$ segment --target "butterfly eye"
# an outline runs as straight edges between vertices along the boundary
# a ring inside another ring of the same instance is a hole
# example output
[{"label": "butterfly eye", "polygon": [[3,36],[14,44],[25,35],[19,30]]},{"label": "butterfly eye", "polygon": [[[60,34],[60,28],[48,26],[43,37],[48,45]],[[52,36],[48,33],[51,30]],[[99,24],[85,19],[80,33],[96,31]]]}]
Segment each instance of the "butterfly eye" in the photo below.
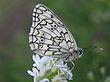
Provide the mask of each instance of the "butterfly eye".
[{"label": "butterfly eye", "polygon": [[79,50],[79,55],[82,55],[83,54],[83,50]]}]

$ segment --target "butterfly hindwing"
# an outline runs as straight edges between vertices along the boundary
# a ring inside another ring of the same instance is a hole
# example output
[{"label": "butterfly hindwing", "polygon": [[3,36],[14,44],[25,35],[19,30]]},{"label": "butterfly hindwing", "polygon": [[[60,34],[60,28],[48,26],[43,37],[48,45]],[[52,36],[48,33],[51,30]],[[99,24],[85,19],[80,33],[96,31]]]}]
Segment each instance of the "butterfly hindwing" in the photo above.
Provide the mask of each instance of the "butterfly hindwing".
[{"label": "butterfly hindwing", "polygon": [[77,49],[77,46],[75,41],[72,35],[66,27],[62,22],[50,9],[45,6],[41,4],[38,4],[34,9],[33,13],[32,22],[32,27],[30,28],[29,39],[29,43],[31,48],[35,53],[39,53],[41,56],[41,54],[43,55],[57,57],[61,57],[66,56],[64,55],[70,51],[71,53],[72,51]]}]

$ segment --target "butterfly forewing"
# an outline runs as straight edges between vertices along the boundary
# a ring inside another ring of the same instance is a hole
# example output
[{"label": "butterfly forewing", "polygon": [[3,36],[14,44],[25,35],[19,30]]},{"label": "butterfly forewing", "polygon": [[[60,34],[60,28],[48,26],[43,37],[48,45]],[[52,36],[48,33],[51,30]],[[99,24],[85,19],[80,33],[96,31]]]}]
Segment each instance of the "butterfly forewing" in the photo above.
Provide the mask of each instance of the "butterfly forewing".
[{"label": "butterfly forewing", "polygon": [[65,57],[63,56],[68,55],[64,53],[74,52],[72,51],[77,50],[77,46],[75,41],[72,35],[63,23],[50,9],[45,6],[41,4],[37,4],[39,5],[36,5],[33,11],[32,21],[32,25],[30,29],[29,38],[29,43],[32,50],[36,53],[40,55],[43,55],[55,57]]}]

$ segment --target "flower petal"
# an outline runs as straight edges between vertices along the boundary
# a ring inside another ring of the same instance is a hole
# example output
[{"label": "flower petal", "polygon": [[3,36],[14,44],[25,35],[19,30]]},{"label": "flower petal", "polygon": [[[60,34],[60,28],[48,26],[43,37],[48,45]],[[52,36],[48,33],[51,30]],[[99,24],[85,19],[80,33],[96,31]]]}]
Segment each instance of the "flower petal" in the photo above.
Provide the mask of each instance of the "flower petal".
[{"label": "flower petal", "polygon": [[42,56],[40,63],[43,64],[48,61],[49,61],[50,57],[44,56],[43,58]]},{"label": "flower petal", "polygon": [[28,70],[27,73],[32,76],[36,76],[35,75],[32,71]]},{"label": "flower petal", "polygon": [[35,75],[39,76],[39,73],[37,69],[33,67],[32,71],[33,71]]},{"label": "flower petal", "polygon": [[67,76],[65,76],[69,79],[67,80],[72,80],[73,74],[72,74],[70,69],[67,73]]},{"label": "flower petal", "polygon": [[39,55],[33,55],[33,59],[35,63],[39,62],[40,60],[40,59]]},{"label": "flower petal", "polygon": [[36,67],[36,63],[35,64],[34,62],[33,67]]},{"label": "flower petal", "polygon": [[59,64],[63,65],[64,63],[65,62],[61,59],[59,59]]}]

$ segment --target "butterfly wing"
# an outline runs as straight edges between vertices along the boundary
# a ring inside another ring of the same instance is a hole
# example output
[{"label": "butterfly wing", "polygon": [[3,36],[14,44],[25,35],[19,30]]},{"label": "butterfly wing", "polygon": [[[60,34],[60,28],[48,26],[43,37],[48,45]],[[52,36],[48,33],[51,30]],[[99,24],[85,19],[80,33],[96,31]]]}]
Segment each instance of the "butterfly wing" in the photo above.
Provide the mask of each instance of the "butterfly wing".
[{"label": "butterfly wing", "polygon": [[68,54],[66,53],[73,52],[75,50],[77,50],[77,46],[74,38],[67,28],[66,27],[58,17],[58,16],[54,14],[56,13],[53,13],[50,9],[45,6],[41,4],[37,4],[39,5],[36,5],[33,11],[32,22],[32,27],[30,28],[29,39],[29,44],[32,50],[36,53],[40,55],[43,55],[55,57],[62,57],[66,55]]}]

